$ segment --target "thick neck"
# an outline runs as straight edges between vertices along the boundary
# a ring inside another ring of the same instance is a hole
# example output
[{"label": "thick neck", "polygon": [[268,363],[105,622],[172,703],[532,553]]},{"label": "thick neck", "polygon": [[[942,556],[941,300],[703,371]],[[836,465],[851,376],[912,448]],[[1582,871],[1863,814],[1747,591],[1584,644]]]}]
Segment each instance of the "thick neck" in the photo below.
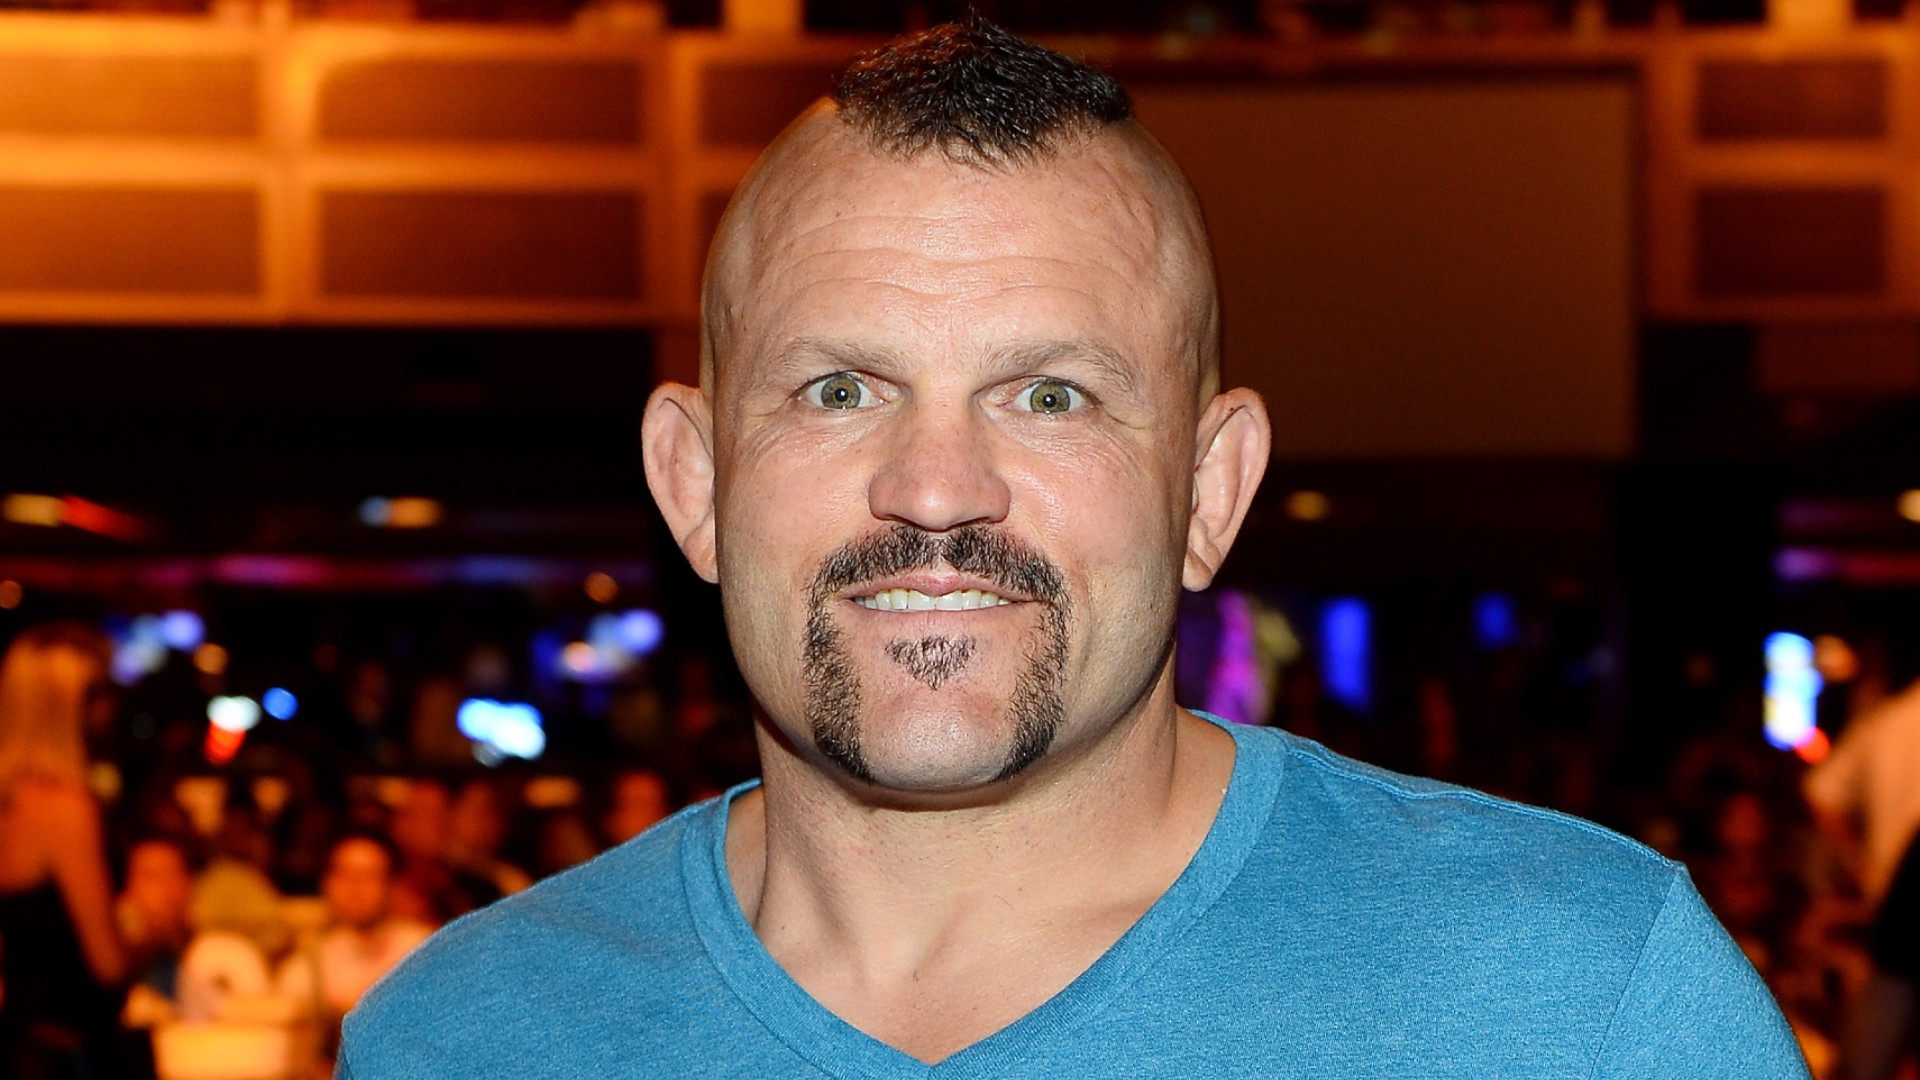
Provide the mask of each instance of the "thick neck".
[{"label": "thick neck", "polygon": [[918,806],[864,795],[782,745],[763,746],[764,785],[734,804],[728,833],[727,865],[744,912],[771,954],[799,978],[807,957],[829,956],[876,986],[941,967],[948,958],[1044,944],[1052,936],[1074,937],[1085,926],[1097,941],[1063,942],[1064,953],[1090,952],[1089,963],[1159,897],[1191,860],[1219,808],[1233,763],[1231,737],[1173,704],[1169,672],[1131,714],[1101,735],[981,799],[941,806],[929,800]]}]

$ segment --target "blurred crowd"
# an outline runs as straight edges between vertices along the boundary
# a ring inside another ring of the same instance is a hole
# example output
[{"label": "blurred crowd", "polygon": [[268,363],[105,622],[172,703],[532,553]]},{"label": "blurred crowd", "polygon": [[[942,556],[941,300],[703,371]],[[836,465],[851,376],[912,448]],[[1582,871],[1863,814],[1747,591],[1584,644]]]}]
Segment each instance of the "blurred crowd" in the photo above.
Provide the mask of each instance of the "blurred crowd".
[{"label": "blurred crowd", "polygon": [[[337,719],[263,728],[237,761],[211,768],[198,741],[208,721],[156,707],[154,686],[111,688],[108,643],[89,625],[52,622],[19,633],[0,666],[0,1074],[16,1078],[124,1076],[187,1080],[255,1055],[285,1076],[328,1076],[340,1018],[375,980],[436,928],[632,837],[678,808],[753,775],[752,730],[744,694],[697,657],[677,657],[667,696],[639,703],[601,702],[609,727],[632,738],[582,741],[558,759],[494,764],[436,753],[434,732],[448,724],[382,725],[355,721],[355,697],[391,695],[392,674],[360,664],[341,665]],[[1478,677],[1421,678],[1370,718],[1334,700],[1309,660],[1272,665],[1254,683],[1260,716],[1364,760],[1575,813],[1618,829],[1687,864],[1702,893],[1779,999],[1824,1080],[1895,1077],[1910,1043],[1920,961],[1920,855],[1907,852],[1920,813],[1920,689],[1900,690],[1877,663],[1831,688],[1832,753],[1796,756],[1767,745],[1743,708],[1691,730],[1641,783],[1623,780],[1623,745],[1567,717],[1581,710],[1550,697],[1566,679],[1528,679],[1548,667],[1514,649],[1489,653]],[[430,678],[412,678],[413,708],[366,708],[370,715],[435,716],[449,691]],[[187,682],[180,691],[204,706],[205,686]],[[1212,661],[1206,677],[1218,683],[1228,670]]]},{"label": "blurred crowd", "polygon": [[[210,769],[193,740],[150,737],[131,747],[110,737],[125,728],[130,692],[110,688],[108,643],[88,625],[59,623],[31,627],[16,638],[0,664],[0,1075],[18,1079],[230,1075],[239,1062],[258,1059],[262,1076],[328,1076],[340,1018],[378,977],[439,926],[589,858],[751,771],[751,735],[742,712],[718,705],[701,679],[682,677],[672,730],[654,739],[651,753],[608,753],[563,773],[514,767],[367,769],[370,757],[325,753],[320,743],[259,741],[238,768]],[[324,734],[321,724],[291,729]]]}]

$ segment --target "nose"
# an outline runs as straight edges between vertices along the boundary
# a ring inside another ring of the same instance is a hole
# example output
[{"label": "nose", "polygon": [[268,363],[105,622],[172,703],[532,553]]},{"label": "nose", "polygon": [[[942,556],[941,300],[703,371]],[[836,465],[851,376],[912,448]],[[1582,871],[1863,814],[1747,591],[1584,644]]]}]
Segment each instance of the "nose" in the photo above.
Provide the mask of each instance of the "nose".
[{"label": "nose", "polygon": [[990,424],[970,405],[916,405],[900,418],[900,426],[869,486],[870,511],[880,520],[907,523],[935,533],[970,524],[1004,521],[1010,506],[1010,489],[995,463]]}]

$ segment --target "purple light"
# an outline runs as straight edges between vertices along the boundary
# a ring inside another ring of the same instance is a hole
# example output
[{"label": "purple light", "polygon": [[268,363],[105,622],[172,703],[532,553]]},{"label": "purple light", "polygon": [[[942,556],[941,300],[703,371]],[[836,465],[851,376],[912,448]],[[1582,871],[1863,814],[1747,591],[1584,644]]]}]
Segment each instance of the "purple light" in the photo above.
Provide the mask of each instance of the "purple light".
[{"label": "purple light", "polygon": [[1251,601],[1243,593],[1228,591],[1220,594],[1217,606],[1220,628],[1214,663],[1208,682],[1206,701],[1209,712],[1237,723],[1259,723],[1265,720],[1266,690],[1261,674],[1256,618]]},{"label": "purple light", "polygon": [[183,652],[189,652],[197,648],[205,639],[204,622],[197,613],[187,610],[173,610],[160,617],[158,632],[161,639],[169,648]]}]

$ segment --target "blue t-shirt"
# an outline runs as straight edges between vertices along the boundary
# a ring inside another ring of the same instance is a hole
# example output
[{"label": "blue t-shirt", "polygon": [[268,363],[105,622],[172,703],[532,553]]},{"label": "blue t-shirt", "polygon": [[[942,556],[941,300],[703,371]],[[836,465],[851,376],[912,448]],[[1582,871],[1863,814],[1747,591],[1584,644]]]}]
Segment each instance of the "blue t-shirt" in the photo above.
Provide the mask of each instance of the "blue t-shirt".
[{"label": "blue t-shirt", "polygon": [[1229,790],[1201,849],[1170,889],[1112,948],[1064,990],[1009,1026],[931,1067],[856,1030],[809,997],[763,949],[734,897],[722,852],[729,795],[687,809],[628,844],[448,926],[375,987],[347,1020],[338,1077],[366,1080],[400,1077],[1354,1077],[1738,1077],[1744,1080],[1808,1075],[1790,1031],[1754,970],[1707,911],[1682,868],[1632,841],[1578,819],[1372,768],[1277,730],[1230,727],[1238,748]]}]

